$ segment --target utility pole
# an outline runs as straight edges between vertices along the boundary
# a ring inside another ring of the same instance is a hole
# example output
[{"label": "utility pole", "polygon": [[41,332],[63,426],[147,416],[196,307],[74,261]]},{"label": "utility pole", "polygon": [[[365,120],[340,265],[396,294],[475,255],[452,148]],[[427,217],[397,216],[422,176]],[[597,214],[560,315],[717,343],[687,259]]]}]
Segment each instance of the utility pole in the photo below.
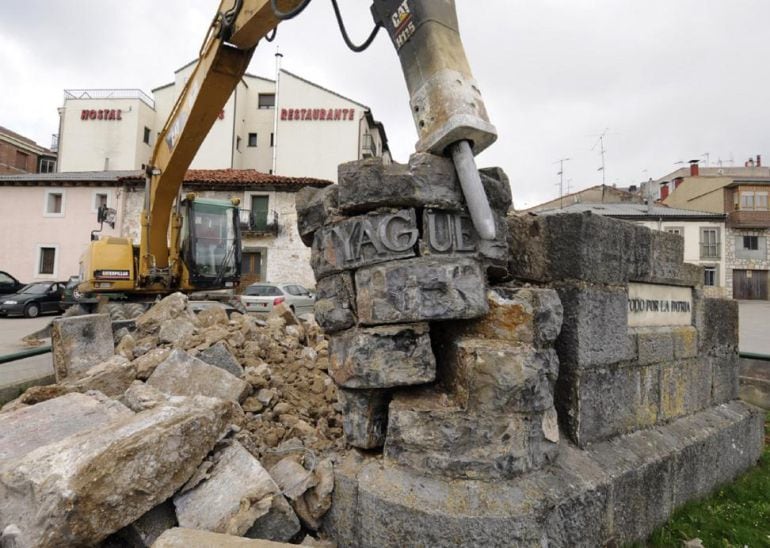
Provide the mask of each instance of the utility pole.
[{"label": "utility pole", "polygon": [[560,191],[560,208],[563,208],[564,184],[564,162],[570,161],[570,158],[562,158],[553,163],[559,163],[560,167],[558,174],[560,177],[559,187]]},{"label": "utility pole", "polygon": [[702,157],[705,157],[705,167],[709,168],[710,158],[710,154],[711,153],[707,152],[703,154],[702,153]]}]

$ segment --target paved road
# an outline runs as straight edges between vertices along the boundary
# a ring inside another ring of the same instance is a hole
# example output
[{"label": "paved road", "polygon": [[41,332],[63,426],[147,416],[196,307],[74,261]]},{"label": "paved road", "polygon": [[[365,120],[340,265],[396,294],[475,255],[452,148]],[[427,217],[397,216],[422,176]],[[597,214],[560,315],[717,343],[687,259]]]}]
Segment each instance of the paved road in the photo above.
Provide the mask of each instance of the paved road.
[{"label": "paved road", "polygon": [[[57,316],[49,315],[31,319],[23,318],[0,318],[0,356],[15,353],[31,348],[21,341],[23,337],[43,328]],[[17,361],[0,364],[0,389],[7,385],[49,375],[53,373],[51,354],[49,353]],[[50,338],[43,342],[50,345]]]},{"label": "paved road", "polygon": [[770,302],[766,301],[739,301],[740,328],[739,341],[739,347],[741,352],[746,352],[770,355]]}]

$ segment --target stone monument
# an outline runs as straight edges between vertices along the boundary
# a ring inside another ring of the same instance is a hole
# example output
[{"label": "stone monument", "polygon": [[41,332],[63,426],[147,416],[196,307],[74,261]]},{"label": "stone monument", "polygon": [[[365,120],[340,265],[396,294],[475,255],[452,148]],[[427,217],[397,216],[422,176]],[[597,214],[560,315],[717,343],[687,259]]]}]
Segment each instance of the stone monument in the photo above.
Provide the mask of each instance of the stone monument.
[{"label": "stone monument", "polygon": [[317,281],[316,319],[330,336],[330,373],[339,386],[344,408],[344,432],[351,449],[336,467],[335,501],[324,526],[341,546],[595,546],[643,539],[680,504],[705,494],[757,462],[763,445],[763,414],[737,399],[737,302],[703,297],[701,268],[684,263],[681,237],[592,215],[506,216],[512,200],[507,178],[500,169],[481,170],[482,180],[496,216],[497,241],[479,240],[469,220],[450,160],[418,153],[404,166],[369,159],[340,166],[339,185],[302,191],[298,197],[298,225],[303,241],[312,247],[312,262]]}]

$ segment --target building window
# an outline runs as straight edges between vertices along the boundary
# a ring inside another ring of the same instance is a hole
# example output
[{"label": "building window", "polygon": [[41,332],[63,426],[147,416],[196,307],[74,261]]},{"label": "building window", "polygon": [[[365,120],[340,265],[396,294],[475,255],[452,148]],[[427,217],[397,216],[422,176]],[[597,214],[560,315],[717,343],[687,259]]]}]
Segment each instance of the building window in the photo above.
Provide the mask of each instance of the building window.
[{"label": "building window", "polygon": [[257,232],[262,232],[267,231],[269,198],[268,196],[252,195],[251,198],[251,211],[250,228]]},{"label": "building window", "polygon": [[746,191],[740,193],[740,209],[745,210],[753,210],[755,206],[754,192],[744,192]]},{"label": "building window", "polygon": [[27,162],[29,155],[21,151],[17,150],[15,158],[15,167],[21,170],[27,171]]},{"label": "building window", "polygon": [[720,258],[719,228],[701,228],[701,258]]},{"label": "building window", "polygon": [[109,207],[109,193],[102,191],[95,191],[92,196],[92,212],[97,212],[100,207]]},{"label": "building window", "polygon": [[55,172],[56,161],[52,159],[41,158],[39,166],[39,173],[51,173]]},{"label": "building window", "polygon": [[56,247],[41,247],[40,250],[38,274],[45,275],[53,275],[55,272]]},{"label": "building window", "polygon": [[258,109],[271,109],[275,107],[275,94],[258,94]]},{"label": "building window", "polygon": [[143,140],[144,143],[149,145],[150,144],[151,132],[150,128],[146,127],[144,127],[144,131]]},{"label": "building window", "polygon": [[705,266],[704,269],[704,286],[718,286],[718,271],[717,267],[713,266]]},{"label": "building window", "polygon": [[664,232],[665,232],[682,236],[684,236],[684,228],[682,227],[668,227],[664,228]]},{"label": "building window", "polygon": [[768,211],[768,192],[755,192],[755,210]]},{"label": "building window", "polygon": [[270,138],[270,146],[272,147],[276,146],[275,145],[274,133],[271,133]]},{"label": "building window", "polygon": [[743,250],[759,250],[759,240],[758,236],[743,236]]},{"label": "building window", "polygon": [[63,216],[64,210],[64,194],[60,191],[47,191],[45,194],[45,198],[44,215],[49,216]]},{"label": "building window", "polygon": [[249,133],[248,136],[248,147],[257,147],[257,133]]}]

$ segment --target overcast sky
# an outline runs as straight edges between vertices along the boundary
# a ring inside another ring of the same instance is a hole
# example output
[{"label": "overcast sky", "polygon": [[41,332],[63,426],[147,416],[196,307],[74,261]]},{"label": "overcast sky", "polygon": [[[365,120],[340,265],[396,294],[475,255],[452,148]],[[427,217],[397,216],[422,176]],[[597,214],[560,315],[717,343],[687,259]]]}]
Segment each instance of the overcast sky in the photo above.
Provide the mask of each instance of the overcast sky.
[{"label": "overcast sky", "polygon": [[[516,208],[526,207],[558,196],[558,159],[568,157],[564,172],[572,191],[601,183],[598,136],[606,131],[606,183],[622,186],[661,176],[680,166],[675,162],[710,156],[710,164],[741,165],[751,155],[768,153],[768,44],[765,26],[770,19],[770,3],[766,0],[648,0],[641,2],[610,0],[457,0],[462,37],[499,140],[478,158],[479,166],[502,165],[511,179]],[[196,57],[207,28],[218,5],[217,0],[1,0],[0,5],[0,124],[48,146],[58,123],[57,109],[62,103],[64,88],[139,88],[146,91],[172,81],[173,71]],[[365,53],[353,54],[341,41],[329,0],[315,0],[299,18],[280,25],[276,42],[260,44],[249,72],[273,78],[276,44],[284,55],[283,68],[370,106],[376,118],[384,123],[395,159],[404,162],[417,141],[398,58],[384,32]],[[372,27],[367,0],[339,0],[352,35],[361,41]]]}]

